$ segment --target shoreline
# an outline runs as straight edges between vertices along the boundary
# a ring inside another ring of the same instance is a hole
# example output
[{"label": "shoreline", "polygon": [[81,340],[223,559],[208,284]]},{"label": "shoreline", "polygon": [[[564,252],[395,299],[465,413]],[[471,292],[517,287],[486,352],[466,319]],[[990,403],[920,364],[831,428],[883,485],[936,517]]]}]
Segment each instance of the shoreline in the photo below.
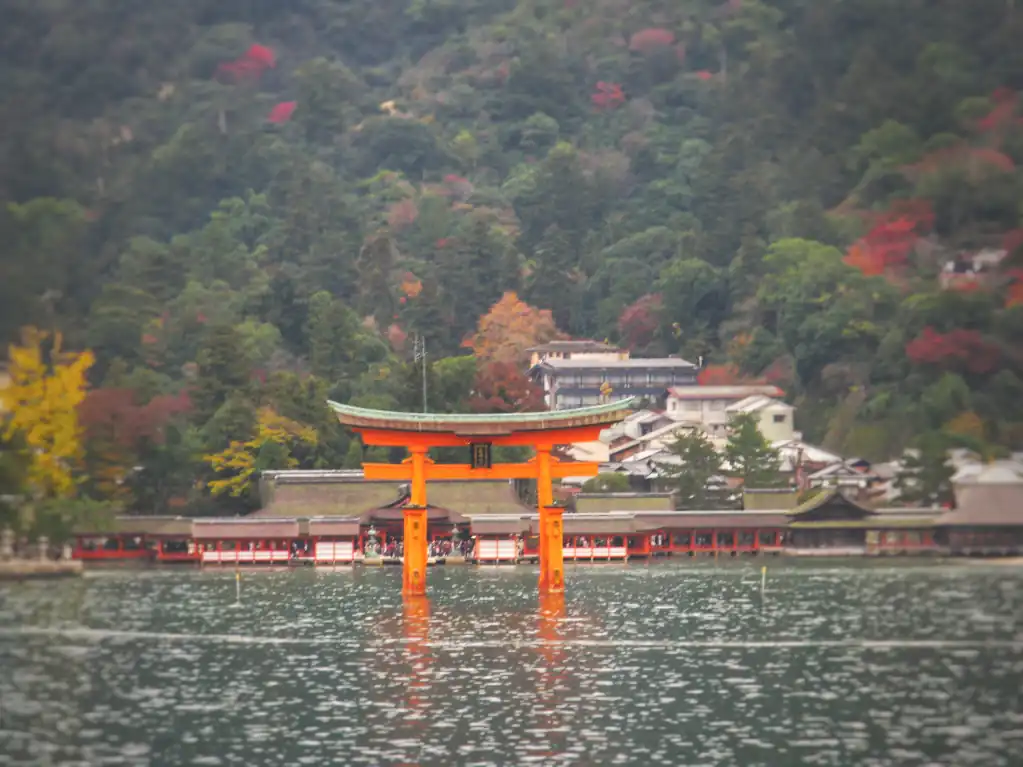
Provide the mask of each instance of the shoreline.
[{"label": "shoreline", "polygon": [[16,581],[76,577],[80,577],[84,571],[83,563],[79,560],[11,560],[0,562],[0,581]]}]

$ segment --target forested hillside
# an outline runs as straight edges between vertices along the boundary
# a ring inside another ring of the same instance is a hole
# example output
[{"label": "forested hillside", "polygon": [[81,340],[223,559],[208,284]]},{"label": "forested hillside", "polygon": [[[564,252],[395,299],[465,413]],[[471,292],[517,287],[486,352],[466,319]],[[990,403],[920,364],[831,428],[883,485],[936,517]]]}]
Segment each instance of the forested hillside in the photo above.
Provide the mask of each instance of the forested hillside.
[{"label": "forested hillside", "polygon": [[[15,343],[23,326],[62,332],[64,349],[91,349],[90,390],[81,405],[80,493],[143,511],[245,509],[257,468],[357,465],[363,449],[330,419],[324,398],[382,407],[420,407],[420,383],[411,338],[425,337],[432,409],[519,409],[532,401],[514,352],[518,343],[558,334],[617,341],[639,355],[677,354],[710,362],[704,380],[768,379],[788,391],[807,439],[879,460],[917,440],[964,439],[994,451],[1023,443],[1023,104],[1023,10],[1010,0],[149,0],[0,0],[0,337]],[[11,435],[2,490],[19,492],[17,435]]]}]

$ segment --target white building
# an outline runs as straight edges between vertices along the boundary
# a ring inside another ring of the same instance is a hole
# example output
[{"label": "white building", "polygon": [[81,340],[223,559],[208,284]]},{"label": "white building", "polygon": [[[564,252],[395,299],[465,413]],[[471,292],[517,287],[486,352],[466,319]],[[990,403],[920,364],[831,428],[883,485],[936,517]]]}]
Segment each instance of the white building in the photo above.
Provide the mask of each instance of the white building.
[{"label": "white building", "polygon": [[558,340],[526,349],[530,354],[530,364],[531,368],[549,359],[553,360],[562,359],[583,359],[596,362],[605,361],[611,361],[629,358],[630,352],[609,344],[590,340]]},{"label": "white building", "polygon": [[[686,386],[669,388],[665,400],[665,413],[674,420],[701,425],[708,434],[717,435],[725,435],[731,414],[727,411],[729,407],[755,397],[776,398],[784,396],[784,392],[778,387],[771,385],[730,385],[726,386]],[[791,425],[792,419],[791,412],[787,420]]]},{"label": "white building", "polygon": [[761,434],[770,442],[793,439],[796,433],[794,429],[794,416],[795,408],[791,405],[770,396],[760,395],[753,395],[726,407],[725,412],[728,419],[740,414],[748,414],[755,417]]}]

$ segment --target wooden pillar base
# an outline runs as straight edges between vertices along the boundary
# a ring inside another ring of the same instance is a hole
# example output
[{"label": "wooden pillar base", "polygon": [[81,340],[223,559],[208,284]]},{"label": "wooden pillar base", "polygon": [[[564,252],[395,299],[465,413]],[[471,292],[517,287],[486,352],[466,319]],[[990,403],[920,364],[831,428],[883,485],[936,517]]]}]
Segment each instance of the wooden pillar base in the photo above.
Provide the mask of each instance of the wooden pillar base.
[{"label": "wooden pillar base", "polygon": [[544,594],[558,594],[564,592],[563,531],[563,509],[556,507],[540,507],[540,568],[539,591]]},{"label": "wooden pillar base", "polygon": [[427,508],[410,506],[403,509],[404,531],[403,594],[407,596],[424,596],[426,592],[426,574],[428,553],[427,530]]}]

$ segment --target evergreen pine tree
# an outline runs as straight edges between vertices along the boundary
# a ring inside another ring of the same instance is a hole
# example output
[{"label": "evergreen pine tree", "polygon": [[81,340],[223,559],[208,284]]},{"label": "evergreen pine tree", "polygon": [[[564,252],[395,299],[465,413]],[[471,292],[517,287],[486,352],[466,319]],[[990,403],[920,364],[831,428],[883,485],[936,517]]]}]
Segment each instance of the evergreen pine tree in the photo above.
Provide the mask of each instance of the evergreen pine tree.
[{"label": "evergreen pine tree", "polygon": [[780,457],[778,451],[773,448],[760,431],[755,416],[744,413],[736,416],[730,421],[730,433],[724,454],[729,467],[728,473],[741,479],[745,488],[766,488],[778,486],[782,481],[780,470]]},{"label": "evergreen pine tree", "polygon": [[923,435],[916,440],[912,449],[906,451],[901,462],[901,467],[894,480],[894,485],[898,491],[898,499],[904,503],[923,506],[952,505],[954,501],[951,479],[954,470],[949,460],[948,450],[950,446],[948,438],[938,432],[932,432]]},{"label": "evergreen pine tree", "polygon": [[678,492],[677,506],[682,509],[696,509],[723,508],[727,502],[722,486],[715,480],[722,474],[722,458],[702,431],[694,430],[681,433],[668,448],[669,452],[678,459],[678,463],[660,463],[659,467],[662,474],[672,479]]},{"label": "evergreen pine tree", "polygon": [[240,335],[233,327],[226,325],[215,325],[207,331],[200,345],[197,356],[197,378],[192,392],[193,412],[196,424],[205,424],[231,396],[247,394],[250,375],[249,366],[244,354]]}]

